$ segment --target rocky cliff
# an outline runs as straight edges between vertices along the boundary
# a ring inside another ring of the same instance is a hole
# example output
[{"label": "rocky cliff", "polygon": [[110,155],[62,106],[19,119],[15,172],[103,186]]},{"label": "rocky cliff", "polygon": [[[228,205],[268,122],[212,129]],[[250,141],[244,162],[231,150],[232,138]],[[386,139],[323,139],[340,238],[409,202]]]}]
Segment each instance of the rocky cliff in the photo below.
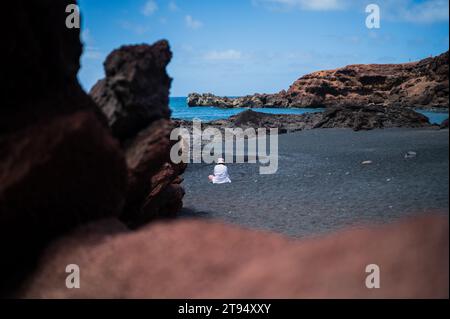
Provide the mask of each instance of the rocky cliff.
[{"label": "rocky cliff", "polygon": [[276,94],[257,94],[236,98],[218,97],[211,94],[188,94],[188,106],[215,106],[228,108],[243,107],[257,108],[262,107],[275,107],[286,108],[290,107],[311,108],[344,106],[359,107],[370,105],[375,105],[387,107],[449,108],[449,55],[448,51],[436,57],[424,59],[417,62],[398,64],[385,64],[351,65],[339,69],[315,72],[304,76],[293,83],[287,91],[282,91]]}]

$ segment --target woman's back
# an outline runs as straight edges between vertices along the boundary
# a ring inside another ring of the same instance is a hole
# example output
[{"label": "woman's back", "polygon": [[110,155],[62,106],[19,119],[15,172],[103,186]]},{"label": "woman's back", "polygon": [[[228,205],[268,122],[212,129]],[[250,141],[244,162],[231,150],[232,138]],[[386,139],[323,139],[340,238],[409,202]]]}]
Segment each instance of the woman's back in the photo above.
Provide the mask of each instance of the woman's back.
[{"label": "woman's back", "polygon": [[214,184],[231,183],[231,181],[229,177],[228,172],[227,166],[226,166],[222,164],[217,164],[214,168],[214,176],[212,181]]}]

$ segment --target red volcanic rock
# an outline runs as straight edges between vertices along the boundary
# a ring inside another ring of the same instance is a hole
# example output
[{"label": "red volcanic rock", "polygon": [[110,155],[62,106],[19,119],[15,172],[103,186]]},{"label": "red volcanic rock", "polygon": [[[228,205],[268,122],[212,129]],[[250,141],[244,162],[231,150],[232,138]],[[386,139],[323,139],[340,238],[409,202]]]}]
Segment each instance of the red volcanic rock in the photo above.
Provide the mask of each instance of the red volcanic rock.
[{"label": "red volcanic rock", "polygon": [[[133,233],[125,233],[114,221],[90,226],[54,243],[42,258],[39,268],[30,278],[20,293],[19,297],[59,298],[242,298],[449,298],[449,247],[448,218],[434,216],[418,218],[410,221],[371,229],[357,229],[313,239],[296,240],[269,233],[242,229],[237,227],[202,221],[187,220],[153,224]],[[79,264],[81,276],[80,289],[67,289],[65,285],[65,266],[74,263]],[[380,289],[366,289],[366,265],[375,264],[380,267]]]},{"label": "red volcanic rock", "polygon": [[5,37],[8,43],[3,74],[7,80],[7,93],[0,109],[0,248],[2,255],[0,262],[0,270],[3,275],[0,287],[0,294],[8,292],[22,277],[27,269],[31,267],[40,250],[48,241],[78,225],[96,219],[119,215],[124,204],[126,185],[126,169],[124,157],[117,142],[111,137],[105,118],[87,94],[83,92],[76,78],[79,67],[79,59],[82,49],[78,29],[65,28],[66,6],[75,1],[19,0],[7,3],[8,13],[5,17],[9,22]]},{"label": "red volcanic rock", "polygon": [[424,59],[417,62],[398,64],[384,64],[350,65],[339,69],[315,72],[304,76],[293,83],[287,91],[282,91],[276,94],[257,94],[236,98],[218,97],[211,94],[201,94],[193,93],[188,95],[188,106],[197,106],[242,107],[307,107],[311,108],[320,107],[364,107],[370,105],[388,107],[449,108],[449,58],[448,51],[436,57]]},{"label": "red volcanic rock", "polygon": [[163,40],[151,45],[143,45],[123,46],[109,54],[104,63],[106,77],[98,82],[92,89],[90,94],[106,115],[114,135],[121,140],[133,137],[153,121],[162,118],[170,118],[170,111],[168,105],[171,80],[166,72],[166,66],[170,62],[172,55],[167,41]]},{"label": "red volcanic rock", "polygon": [[95,85],[90,93],[108,119],[111,128],[114,135],[121,140],[128,168],[128,186],[126,204],[121,219],[131,226],[137,226],[154,218],[172,216],[182,207],[182,200],[184,192],[180,185],[179,175],[183,173],[185,165],[171,165],[169,156],[172,144],[169,139],[172,126],[168,103],[171,80],[166,73],[166,67],[172,56],[168,43],[164,40],[151,45],[145,45],[123,46],[110,54],[104,63],[106,77]]},{"label": "red volcanic rock", "polygon": [[291,100],[290,106],[310,107],[325,106],[363,106],[371,104],[386,106],[415,107],[448,107],[449,86],[448,71],[449,65],[448,52],[434,58],[429,58],[416,62],[401,64],[385,64],[351,65],[335,70],[321,71],[306,75],[293,83],[284,96]]},{"label": "red volcanic rock", "polygon": [[170,150],[172,143],[170,140],[170,134],[172,127],[171,120],[161,119],[154,122],[139,134],[125,146],[125,153],[128,170],[128,186],[126,206],[122,215],[122,219],[132,226],[136,226],[158,217],[174,216],[182,207],[182,200],[184,192],[180,185],[182,180],[180,176],[184,171],[187,164],[181,163],[176,165],[170,162]]}]

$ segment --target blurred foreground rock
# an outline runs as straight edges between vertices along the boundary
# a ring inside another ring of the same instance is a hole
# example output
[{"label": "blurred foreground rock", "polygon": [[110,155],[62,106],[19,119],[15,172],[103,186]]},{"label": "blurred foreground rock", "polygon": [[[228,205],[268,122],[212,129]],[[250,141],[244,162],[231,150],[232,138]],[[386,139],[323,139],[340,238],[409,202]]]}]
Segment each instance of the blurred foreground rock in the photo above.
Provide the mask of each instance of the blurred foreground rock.
[{"label": "blurred foreground rock", "polygon": [[[409,221],[371,229],[357,229],[312,239],[294,240],[270,233],[243,229],[233,226],[196,220],[185,220],[153,224],[133,233],[126,232],[117,221],[112,220],[90,225],[55,243],[47,250],[36,273],[32,276],[21,292],[20,297],[57,298],[273,298],[449,298],[449,245],[448,218],[434,216],[413,219]],[[65,285],[65,265],[75,263],[80,266],[81,289],[67,289]],[[366,265],[377,264],[380,268],[380,289],[366,289]]]},{"label": "blurred foreground rock", "polygon": [[0,108],[0,248],[2,255],[0,262],[0,271],[3,275],[0,286],[1,295],[16,285],[32,267],[41,249],[49,240],[83,223],[97,219],[119,215],[124,207],[126,184],[126,169],[124,157],[119,145],[111,135],[105,118],[78,83],[77,76],[82,48],[78,29],[65,28],[65,7],[74,1],[19,1],[7,4],[9,25],[6,34],[6,40],[10,45],[6,53],[3,71],[7,81],[7,93]]}]

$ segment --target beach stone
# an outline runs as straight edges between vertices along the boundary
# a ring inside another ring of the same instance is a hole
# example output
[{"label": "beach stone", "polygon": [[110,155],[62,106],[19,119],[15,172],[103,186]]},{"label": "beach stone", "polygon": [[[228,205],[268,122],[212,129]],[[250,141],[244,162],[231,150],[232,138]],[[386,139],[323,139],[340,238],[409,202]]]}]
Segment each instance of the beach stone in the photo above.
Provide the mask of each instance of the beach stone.
[{"label": "beach stone", "polygon": [[405,159],[415,158],[417,155],[417,153],[413,151],[408,151],[405,155]]},{"label": "beach stone", "polygon": [[123,141],[134,136],[153,121],[162,118],[169,119],[171,113],[169,107],[169,91],[172,79],[167,75],[166,68],[172,57],[168,42],[162,39],[152,45],[143,44],[139,45],[129,45],[120,47],[109,54],[104,63],[106,77],[96,83],[90,91],[90,95],[106,115],[114,136]]},{"label": "beach stone", "polygon": [[[449,248],[448,217],[430,215],[381,227],[350,230],[311,239],[295,240],[276,234],[202,220],[184,220],[154,223],[132,233],[126,231],[113,221],[98,223],[79,230],[55,242],[42,257],[38,270],[31,276],[18,295],[29,298],[265,298],[449,298]],[[65,266],[69,263],[78,263],[82,272],[80,289],[66,289],[65,284]],[[380,289],[367,289],[366,284],[366,267],[372,263],[380,267]]]},{"label": "beach stone", "polygon": [[448,129],[449,127],[449,119],[447,119],[443,121],[440,125],[440,129]]}]

